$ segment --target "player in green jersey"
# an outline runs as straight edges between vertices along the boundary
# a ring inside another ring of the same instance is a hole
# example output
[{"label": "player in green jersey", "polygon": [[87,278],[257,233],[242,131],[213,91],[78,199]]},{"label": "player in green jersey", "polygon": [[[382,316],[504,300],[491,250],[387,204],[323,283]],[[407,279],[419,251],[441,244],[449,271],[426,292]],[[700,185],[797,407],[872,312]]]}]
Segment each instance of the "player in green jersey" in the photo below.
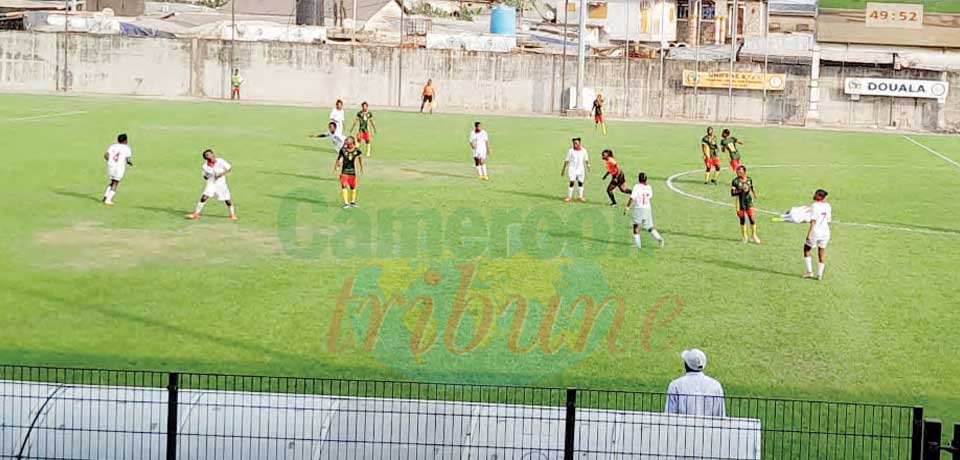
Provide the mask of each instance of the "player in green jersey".
[{"label": "player in green jersey", "polygon": [[761,242],[758,236],[758,232],[755,217],[755,209],[752,202],[759,197],[752,180],[746,173],[746,167],[740,165],[736,171],[738,176],[732,180],[730,192],[731,196],[735,197],[735,207],[740,222],[742,239],[744,243],[748,243],[748,232],[745,220],[749,219],[751,225],[753,241],[758,244]]},{"label": "player in green jersey", "polygon": [[334,168],[335,173],[338,169],[340,174],[341,194],[344,203],[342,207],[345,208],[357,207],[357,173],[363,174],[362,155],[360,150],[356,148],[356,142],[353,136],[348,136],[345,141],[343,147],[339,153]]},{"label": "player in green jersey", "polygon": [[607,135],[607,130],[605,122],[603,110],[604,100],[602,94],[598,93],[594,101],[593,100],[592,111],[594,116],[595,124],[595,130],[600,129],[603,135]]},{"label": "player in green jersey", "polygon": [[240,98],[240,89],[244,79],[239,73],[239,69],[235,69],[231,77],[231,100],[237,99],[238,101]]},{"label": "player in green jersey", "polygon": [[[705,167],[704,180],[704,184],[711,182],[716,186],[720,171],[721,162],[718,151],[718,144],[712,127],[708,127],[706,134],[701,140],[701,148]],[[711,178],[711,169],[714,170]]]},{"label": "player in green jersey", "polygon": [[350,129],[351,134],[356,126],[359,125],[359,130],[356,137],[357,141],[366,143],[366,156],[370,158],[372,151],[372,142],[371,127],[374,134],[376,131],[376,126],[373,120],[373,114],[369,110],[368,102],[363,102],[361,105],[361,111],[357,113],[356,117]]},{"label": "player in green jersey", "polygon": [[739,151],[738,145],[743,145],[744,143],[731,135],[730,129],[724,129],[722,133],[722,139],[720,143],[722,150],[728,154],[731,168],[736,174],[741,164],[741,155]]}]

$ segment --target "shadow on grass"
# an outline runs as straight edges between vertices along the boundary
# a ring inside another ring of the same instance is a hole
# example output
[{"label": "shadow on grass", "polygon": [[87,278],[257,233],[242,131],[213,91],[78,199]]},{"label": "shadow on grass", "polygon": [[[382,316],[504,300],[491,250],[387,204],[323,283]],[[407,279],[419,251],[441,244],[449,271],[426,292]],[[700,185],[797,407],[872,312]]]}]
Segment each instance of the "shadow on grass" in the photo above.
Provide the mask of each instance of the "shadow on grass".
[{"label": "shadow on grass", "polygon": [[291,177],[303,179],[313,180],[320,181],[336,181],[338,180],[334,177],[313,175],[301,174],[279,171],[262,171],[263,173],[268,174],[274,175]]},{"label": "shadow on grass", "polygon": [[237,351],[238,355],[249,358],[248,353],[254,353],[267,358],[284,360],[290,362],[302,361],[308,357],[301,356],[254,344],[246,340],[224,336],[220,336],[200,330],[193,329],[154,318],[141,316],[128,309],[114,309],[106,307],[99,303],[85,301],[82,297],[68,298],[54,293],[55,289],[51,286],[29,287],[0,281],[0,283],[5,291],[46,302],[55,303],[63,307],[65,311],[72,311],[78,308],[85,311],[92,311],[130,324],[129,332],[135,333],[138,329],[143,327],[160,329],[171,335],[187,341],[192,340],[204,341],[217,346],[228,347]]},{"label": "shadow on grass", "polygon": [[134,206],[134,208],[146,211],[164,214],[184,218],[189,212],[188,210],[184,210],[171,208],[167,208],[144,206]]},{"label": "shadow on grass", "polygon": [[322,200],[310,198],[305,196],[295,195],[286,195],[266,194],[267,197],[273,198],[281,200],[289,200],[306,203],[316,204],[323,205],[329,207],[339,207],[339,205],[333,206],[337,203],[334,202],[328,203]]},{"label": "shadow on grass", "polygon": [[794,279],[800,279],[799,275],[795,273],[789,273],[768,269],[758,266],[750,265],[737,262],[730,260],[704,259],[688,259],[690,260],[708,264],[723,268],[749,272],[764,273],[788,277]]},{"label": "shadow on grass", "polygon": [[704,240],[708,241],[725,242],[738,242],[741,240],[737,238],[730,238],[707,235],[689,233],[667,229],[664,229],[662,233],[667,236],[674,235]]},{"label": "shadow on grass", "polygon": [[102,203],[101,197],[61,189],[51,189],[52,192],[58,195],[87,200],[97,203]]},{"label": "shadow on grass", "polygon": [[426,170],[419,170],[408,168],[400,168],[400,170],[406,172],[410,173],[414,173],[426,176],[436,176],[452,178],[467,179],[475,179],[475,177],[466,175],[454,174],[442,172]]},{"label": "shadow on grass", "polygon": [[[297,149],[305,151],[330,153],[331,157],[335,156],[332,146],[328,144],[325,146],[314,145],[296,144],[286,143],[282,146]],[[326,142],[330,142],[325,139],[320,139]]]},{"label": "shadow on grass", "polygon": [[542,193],[529,192],[517,190],[508,190],[496,189],[492,191],[499,193],[508,194],[528,197],[532,198],[536,198],[546,200],[553,202],[562,203],[562,195],[550,195]]}]

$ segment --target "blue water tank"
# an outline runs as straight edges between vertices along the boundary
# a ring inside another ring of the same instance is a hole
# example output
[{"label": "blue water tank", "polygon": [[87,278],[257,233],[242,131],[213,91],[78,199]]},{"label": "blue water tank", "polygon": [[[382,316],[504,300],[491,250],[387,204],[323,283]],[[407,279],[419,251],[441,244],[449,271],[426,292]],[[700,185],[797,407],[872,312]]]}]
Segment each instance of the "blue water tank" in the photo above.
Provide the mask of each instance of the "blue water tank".
[{"label": "blue water tank", "polygon": [[495,5],[492,10],[490,28],[490,33],[494,34],[511,35],[516,35],[516,8],[512,6],[502,5]]}]

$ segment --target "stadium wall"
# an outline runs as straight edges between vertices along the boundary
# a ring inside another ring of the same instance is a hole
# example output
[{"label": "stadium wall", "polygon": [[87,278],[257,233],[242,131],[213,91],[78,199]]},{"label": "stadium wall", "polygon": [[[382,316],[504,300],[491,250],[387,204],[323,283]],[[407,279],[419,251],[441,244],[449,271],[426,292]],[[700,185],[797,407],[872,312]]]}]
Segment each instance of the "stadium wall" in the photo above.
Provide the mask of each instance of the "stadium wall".
[{"label": "stadium wall", "polygon": [[[440,107],[476,112],[559,113],[563,88],[574,84],[576,60],[553,55],[484,53],[446,50],[404,49],[393,47],[318,45],[274,42],[238,42],[233,46],[227,41],[187,39],[155,39],[76,34],[0,31],[0,91],[67,92],[172,97],[227,98],[231,60],[244,74],[243,98],[249,100],[330,106],[337,97],[354,106],[364,99],[376,107],[418,105],[421,86],[430,77],[436,82]],[[625,67],[623,59],[588,59],[586,85],[604,93],[609,116],[688,120],[731,121],[800,125],[805,124],[809,100],[809,65],[800,64],[770,64],[767,71],[788,74],[785,91],[734,90],[684,87],[682,83],[682,70],[698,68],[694,62],[667,60],[662,69],[659,59],[633,59]],[[903,129],[933,131],[960,131],[960,74],[845,65],[822,67],[821,125],[841,127],[884,127],[893,124]],[[950,80],[953,90],[945,105],[925,100],[867,97],[855,102],[843,93],[843,80],[847,75]],[[729,62],[701,62],[699,71],[730,71]],[[737,71],[763,72],[763,63],[743,62],[736,64]]]}]

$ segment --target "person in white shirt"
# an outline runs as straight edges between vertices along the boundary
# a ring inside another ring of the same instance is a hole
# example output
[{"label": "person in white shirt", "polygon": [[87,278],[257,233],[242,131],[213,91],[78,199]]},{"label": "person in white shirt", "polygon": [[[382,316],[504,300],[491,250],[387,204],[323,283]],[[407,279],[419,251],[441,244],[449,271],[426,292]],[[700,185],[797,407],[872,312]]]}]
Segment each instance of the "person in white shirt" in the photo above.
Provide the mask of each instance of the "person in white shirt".
[{"label": "person in white shirt", "polygon": [[818,189],[813,196],[814,201],[810,208],[810,222],[803,249],[804,260],[806,268],[804,278],[813,278],[812,261],[810,253],[813,248],[817,248],[819,264],[816,279],[822,280],[825,268],[825,252],[830,239],[830,227],[829,225],[832,220],[832,206],[824,200],[829,193],[822,189]]},{"label": "person in white shirt", "polygon": [[227,182],[226,177],[232,170],[231,164],[222,158],[217,158],[211,149],[205,149],[202,155],[205,161],[202,167],[202,176],[206,184],[202,195],[197,204],[194,212],[187,215],[187,219],[199,219],[203,208],[207,200],[212,197],[216,197],[220,201],[224,201],[229,211],[229,217],[232,221],[238,219]]},{"label": "person in white shirt", "polygon": [[470,132],[469,139],[469,143],[471,147],[474,161],[478,174],[479,180],[489,180],[486,164],[486,159],[490,152],[490,146],[488,134],[483,128],[481,122],[478,121],[474,123],[474,129]]},{"label": "person in white shirt", "polygon": [[571,202],[575,183],[579,186],[579,201],[585,202],[584,190],[585,174],[590,171],[589,157],[587,149],[582,147],[582,142],[580,138],[572,138],[572,147],[568,151],[563,164],[561,176],[565,175],[569,178],[568,192],[564,202]]},{"label": "person in white shirt", "polygon": [[633,215],[633,236],[636,248],[641,249],[641,244],[639,232],[641,228],[649,232],[658,243],[661,249],[664,245],[664,240],[660,233],[654,228],[654,221],[652,213],[652,203],[653,191],[652,187],[647,184],[647,177],[644,172],[640,172],[638,176],[638,183],[633,187],[624,212],[632,207]]},{"label": "person in white shirt", "polygon": [[336,123],[336,133],[342,136],[343,134],[343,128],[345,117],[343,106],[343,101],[339,99],[335,102],[335,107],[331,111],[329,117],[331,122]]},{"label": "person in white shirt", "polygon": [[109,182],[101,201],[106,205],[111,206],[114,204],[113,200],[120,182],[123,178],[125,174],[125,170],[127,166],[133,167],[132,159],[132,152],[128,144],[128,138],[126,134],[119,134],[117,138],[117,143],[111,145],[104,154],[104,158],[106,165]]},{"label": "person in white shirt", "polygon": [[328,125],[328,132],[317,135],[313,135],[310,137],[321,138],[330,138],[332,142],[334,149],[334,153],[338,154],[343,147],[345,142],[346,137],[341,133],[337,133],[337,126],[335,122],[331,121]]},{"label": "person in white shirt", "polygon": [[665,413],[698,416],[725,417],[725,406],[723,388],[718,381],[704,374],[704,370],[706,363],[706,354],[697,348],[682,351],[681,358],[684,362],[685,374],[670,383],[667,391]]}]

